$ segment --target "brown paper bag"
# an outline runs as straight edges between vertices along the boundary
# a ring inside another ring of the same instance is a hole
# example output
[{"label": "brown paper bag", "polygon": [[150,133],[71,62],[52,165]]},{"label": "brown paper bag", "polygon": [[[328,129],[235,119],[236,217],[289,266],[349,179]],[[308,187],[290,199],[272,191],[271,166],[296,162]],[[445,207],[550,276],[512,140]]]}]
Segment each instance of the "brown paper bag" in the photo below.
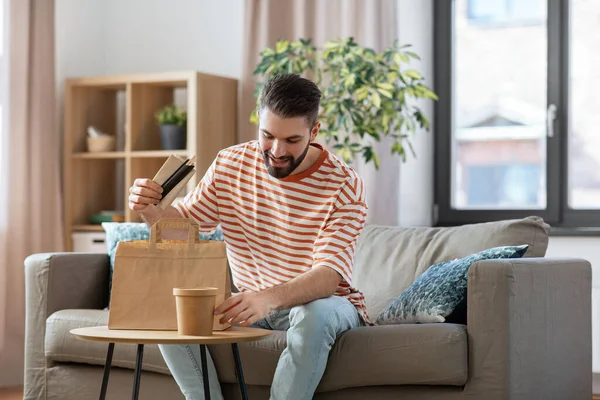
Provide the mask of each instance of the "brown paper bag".
[{"label": "brown paper bag", "polygon": [[[109,329],[160,330],[177,330],[176,303],[172,288],[188,288],[215,287],[219,290],[214,304],[218,305],[231,295],[231,285],[224,241],[202,241],[198,239],[198,226],[188,220],[179,218],[162,218],[151,227],[150,240],[125,242],[119,242],[116,251],[108,325]],[[187,240],[162,240],[160,232],[164,229],[185,229],[189,232]],[[213,330],[226,330],[231,325],[218,323],[219,316],[214,316]]]}]

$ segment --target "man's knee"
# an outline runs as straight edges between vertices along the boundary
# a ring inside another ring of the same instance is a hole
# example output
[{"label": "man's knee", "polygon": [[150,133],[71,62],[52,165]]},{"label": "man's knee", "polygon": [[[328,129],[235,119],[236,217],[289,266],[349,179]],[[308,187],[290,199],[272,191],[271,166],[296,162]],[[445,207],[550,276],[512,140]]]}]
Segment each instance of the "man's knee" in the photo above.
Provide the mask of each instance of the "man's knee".
[{"label": "man's knee", "polygon": [[331,297],[320,299],[298,306],[292,308],[289,315],[291,328],[300,328],[317,333],[317,332],[328,333],[335,336],[335,329],[332,325],[331,321],[339,305],[339,299]]}]

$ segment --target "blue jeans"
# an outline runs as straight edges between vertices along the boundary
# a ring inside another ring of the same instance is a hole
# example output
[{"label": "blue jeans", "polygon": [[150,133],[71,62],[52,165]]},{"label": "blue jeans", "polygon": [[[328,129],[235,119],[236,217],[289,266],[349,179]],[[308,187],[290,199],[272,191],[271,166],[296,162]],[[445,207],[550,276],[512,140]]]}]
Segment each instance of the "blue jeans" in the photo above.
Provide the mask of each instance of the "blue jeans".
[{"label": "blue jeans", "polygon": [[[286,310],[275,311],[253,325],[258,328],[287,331],[287,345],[280,357],[271,386],[271,400],[293,400],[311,399],[324,373],[328,358],[329,352],[338,336],[347,330],[364,325],[356,309],[347,299],[337,296],[332,296]],[[160,351],[176,382],[187,400],[204,400],[199,349],[198,345],[159,345]],[[223,398],[213,361],[207,351],[211,399],[219,400]]]}]

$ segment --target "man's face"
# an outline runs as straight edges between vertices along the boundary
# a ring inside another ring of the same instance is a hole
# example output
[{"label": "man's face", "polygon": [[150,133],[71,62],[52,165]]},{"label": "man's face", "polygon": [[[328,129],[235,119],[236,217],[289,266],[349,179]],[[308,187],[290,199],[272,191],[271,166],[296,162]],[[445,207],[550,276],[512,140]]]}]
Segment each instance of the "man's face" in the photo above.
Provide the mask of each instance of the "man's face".
[{"label": "man's face", "polygon": [[267,170],[270,175],[276,178],[284,178],[291,174],[303,161],[308,151],[311,141],[315,138],[318,131],[318,123],[312,129],[307,126],[306,118],[302,117],[290,118],[282,118],[276,115],[267,109],[261,110],[259,121],[259,143]]}]

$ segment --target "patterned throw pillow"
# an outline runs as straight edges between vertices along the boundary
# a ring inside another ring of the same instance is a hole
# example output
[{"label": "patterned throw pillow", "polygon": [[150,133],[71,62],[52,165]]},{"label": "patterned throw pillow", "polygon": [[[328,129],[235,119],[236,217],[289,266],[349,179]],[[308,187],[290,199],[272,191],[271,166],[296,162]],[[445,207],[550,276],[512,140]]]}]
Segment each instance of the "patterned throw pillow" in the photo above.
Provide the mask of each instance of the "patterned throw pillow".
[{"label": "patterned throw pillow", "polygon": [[379,325],[418,323],[444,322],[447,318],[466,297],[468,271],[471,265],[479,260],[510,258],[521,258],[527,251],[529,245],[505,246],[488,249],[463,258],[439,263],[432,266],[415,280],[413,284],[397,297],[390,302],[377,318],[375,322]]},{"label": "patterned throw pillow", "polygon": [[[109,297],[112,286],[112,278],[114,267],[114,259],[118,243],[124,241],[149,240],[150,236],[150,228],[144,223],[128,223],[106,222],[101,224],[106,233],[106,241],[108,253],[110,260]],[[199,234],[199,240],[216,240],[223,241],[223,234],[220,226],[218,226],[215,232],[211,235]]]}]

